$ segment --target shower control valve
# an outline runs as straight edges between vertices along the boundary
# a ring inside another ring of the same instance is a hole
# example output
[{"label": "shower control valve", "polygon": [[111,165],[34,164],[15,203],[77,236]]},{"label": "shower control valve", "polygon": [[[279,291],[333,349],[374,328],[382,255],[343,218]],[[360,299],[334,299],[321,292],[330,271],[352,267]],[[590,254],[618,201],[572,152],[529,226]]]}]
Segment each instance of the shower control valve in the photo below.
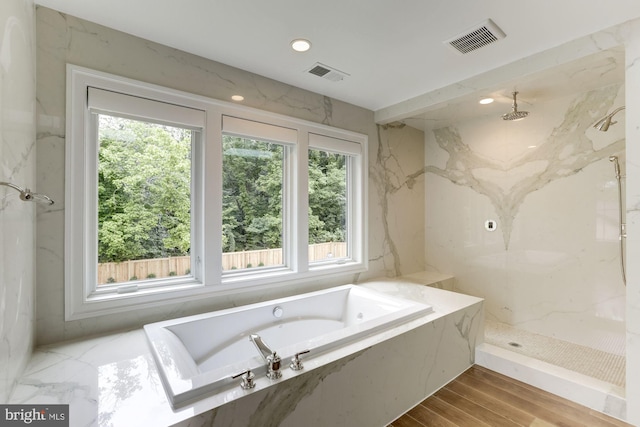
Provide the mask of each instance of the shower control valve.
[{"label": "shower control valve", "polygon": [[300,360],[300,355],[305,354],[310,352],[310,350],[305,350],[303,351],[295,354],[289,366],[292,370],[297,371],[302,370],[304,367]]},{"label": "shower control valve", "polygon": [[240,377],[241,377],[241,381],[240,386],[243,390],[248,390],[254,388],[256,384],[254,380],[255,376],[251,370],[247,368],[247,370],[231,377],[234,379]]},{"label": "shower control valve", "polygon": [[492,232],[496,230],[497,228],[497,221],[490,219],[486,221],[485,222],[485,229],[488,231]]}]

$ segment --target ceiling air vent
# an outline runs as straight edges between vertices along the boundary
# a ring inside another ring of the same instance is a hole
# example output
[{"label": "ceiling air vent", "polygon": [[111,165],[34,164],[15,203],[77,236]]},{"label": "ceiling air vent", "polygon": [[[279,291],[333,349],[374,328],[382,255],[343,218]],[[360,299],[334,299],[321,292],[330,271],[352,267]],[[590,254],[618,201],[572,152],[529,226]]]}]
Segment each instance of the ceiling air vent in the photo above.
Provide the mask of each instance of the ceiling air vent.
[{"label": "ceiling air vent", "polygon": [[308,73],[324,78],[331,81],[336,82],[340,81],[349,76],[349,74],[340,71],[320,63],[315,63],[311,68],[307,70]]},{"label": "ceiling air vent", "polygon": [[461,54],[466,54],[504,38],[506,34],[491,20],[489,19],[485,21],[461,34],[443,42],[452,48],[457,52]]}]

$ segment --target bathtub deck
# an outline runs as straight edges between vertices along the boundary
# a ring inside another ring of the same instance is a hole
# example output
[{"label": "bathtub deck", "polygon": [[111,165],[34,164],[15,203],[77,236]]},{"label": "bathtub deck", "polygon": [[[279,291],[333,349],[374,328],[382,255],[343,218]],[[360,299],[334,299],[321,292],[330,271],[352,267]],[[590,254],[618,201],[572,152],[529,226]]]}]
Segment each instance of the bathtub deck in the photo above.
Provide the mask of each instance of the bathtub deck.
[{"label": "bathtub deck", "polygon": [[475,365],[460,376],[397,420],[388,427],[463,426],[554,426],[558,425],[573,426],[601,426],[605,427],[630,426],[626,423],[505,376]]}]

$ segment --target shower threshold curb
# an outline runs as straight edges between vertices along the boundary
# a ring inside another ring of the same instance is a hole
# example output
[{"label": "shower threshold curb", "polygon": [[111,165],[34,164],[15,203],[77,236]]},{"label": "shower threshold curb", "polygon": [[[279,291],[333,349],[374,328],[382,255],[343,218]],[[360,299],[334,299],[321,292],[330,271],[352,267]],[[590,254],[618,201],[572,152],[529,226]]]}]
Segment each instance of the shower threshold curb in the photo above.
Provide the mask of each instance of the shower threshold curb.
[{"label": "shower threshold curb", "polygon": [[484,343],[477,346],[475,352],[475,364],[510,377],[592,409],[626,422],[626,405],[625,390],[621,387],[545,362],[489,344]]}]

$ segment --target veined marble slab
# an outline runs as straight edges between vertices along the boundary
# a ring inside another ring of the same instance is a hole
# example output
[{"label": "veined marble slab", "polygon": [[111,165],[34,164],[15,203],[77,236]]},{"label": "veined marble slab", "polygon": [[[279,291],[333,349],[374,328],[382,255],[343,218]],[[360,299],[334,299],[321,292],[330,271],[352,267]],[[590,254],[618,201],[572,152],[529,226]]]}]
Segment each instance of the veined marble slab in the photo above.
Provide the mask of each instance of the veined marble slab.
[{"label": "veined marble slab", "polygon": [[[36,160],[35,145],[36,128],[35,123],[35,37],[33,0],[3,0],[0,12],[0,181],[36,190],[35,175]],[[33,349],[35,316],[35,204],[20,200],[19,193],[7,187],[0,187],[0,403],[6,400],[27,362]]]}]

